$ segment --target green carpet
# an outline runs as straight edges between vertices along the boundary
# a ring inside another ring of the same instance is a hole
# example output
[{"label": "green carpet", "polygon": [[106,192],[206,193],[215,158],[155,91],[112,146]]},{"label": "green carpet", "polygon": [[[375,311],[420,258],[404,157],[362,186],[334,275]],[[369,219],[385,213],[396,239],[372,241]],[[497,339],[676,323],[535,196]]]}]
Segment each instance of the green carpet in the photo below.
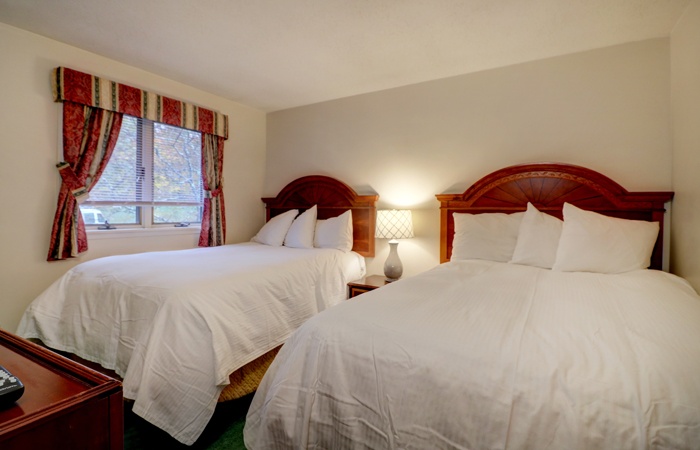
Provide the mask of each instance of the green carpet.
[{"label": "green carpet", "polygon": [[243,429],[245,422],[245,417],[252,398],[252,394],[241,399],[219,403],[211,420],[198,440],[191,446],[186,446],[178,442],[165,432],[152,425],[133,413],[129,405],[125,405],[125,441],[124,446],[125,450],[137,450],[146,449],[151,450],[156,448],[171,449],[178,449],[245,450],[243,439]]}]

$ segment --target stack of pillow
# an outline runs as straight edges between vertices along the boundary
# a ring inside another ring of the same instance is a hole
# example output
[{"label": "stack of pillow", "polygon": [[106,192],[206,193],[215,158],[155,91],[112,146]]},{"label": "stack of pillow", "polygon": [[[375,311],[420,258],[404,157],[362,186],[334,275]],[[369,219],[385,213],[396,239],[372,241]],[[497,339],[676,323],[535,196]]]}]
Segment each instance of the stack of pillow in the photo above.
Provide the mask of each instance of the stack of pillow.
[{"label": "stack of pillow", "polygon": [[451,260],[472,259],[484,259],[538,267],[568,272],[622,273],[649,267],[651,255],[659,232],[659,223],[614,218],[581,209],[565,202],[563,209],[564,221],[540,211],[528,202],[527,211],[513,214],[495,213],[474,214],[454,213],[454,240]]},{"label": "stack of pillow", "polygon": [[299,210],[294,209],[278,215],[269,220],[252,239],[252,241],[271,246],[283,246],[295,248],[334,248],[348,253],[353,248],[353,231],[351,210],[346,211],[339,216],[324,220],[317,220],[317,206],[316,205],[299,214]]}]

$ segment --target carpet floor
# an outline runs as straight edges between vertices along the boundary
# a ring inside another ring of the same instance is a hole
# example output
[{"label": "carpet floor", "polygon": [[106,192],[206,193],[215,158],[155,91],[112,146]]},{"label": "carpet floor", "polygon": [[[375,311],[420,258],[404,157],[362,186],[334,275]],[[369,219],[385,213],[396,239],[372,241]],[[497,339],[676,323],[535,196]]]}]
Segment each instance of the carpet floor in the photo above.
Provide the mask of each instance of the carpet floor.
[{"label": "carpet floor", "polygon": [[241,399],[219,403],[211,420],[198,440],[191,446],[185,446],[174,439],[167,433],[152,425],[133,413],[129,405],[125,404],[125,439],[124,446],[125,450],[151,450],[157,448],[161,449],[228,450],[245,450],[243,439],[243,430],[246,415],[252,398],[252,394]]}]

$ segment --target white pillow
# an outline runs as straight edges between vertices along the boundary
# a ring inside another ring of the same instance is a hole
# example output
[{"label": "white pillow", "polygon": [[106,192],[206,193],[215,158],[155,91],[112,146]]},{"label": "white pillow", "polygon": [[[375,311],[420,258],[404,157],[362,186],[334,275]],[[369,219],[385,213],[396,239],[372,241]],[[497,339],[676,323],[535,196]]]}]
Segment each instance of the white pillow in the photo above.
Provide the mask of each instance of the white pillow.
[{"label": "white pillow", "polygon": [[556,259],[563,223],[560,219],[539,211],[535,206],[528,202],[527,209],[520,225],[516,246],[510,263],[513,263],[551,269]]},{"label": "white pillow", "polygon": [[351,209],[338,216],[324,220],[317,220],[314,238],[314,247],[323,248],[335,248],[348,253],[353,248],[353,227]]},{"label": "white pillow", "polygon": [[608,217],[597,213],[580,209],[565,202],[563,211],[564,223],[553,271],[578,271],[604,273],[620,273],[647,268],[650,264],[650,259],[659,231],[659,224],[655,222],[638,221]]},{"label": "white pillow", "polygon": [[276,216],[270,219],[259,231],[252,239],[252,241],[273,246],[282,246],[286,235],[291,225],[299,211],[295,209]]},{"label": "white pillow", "polygon": [[291,225],[284,240],[284,246],[298,248],[313,248],[314,238],[314,233],[317,215],[317,206],[315,205],[298,216]]},{"label": "white pillow", "polygon": [[511,260],[515,248],[520,224],[524,213],[520,212],[515,214],[495,213],[471,214],[467,213],[453,213],[454,223],[454,236],[451,260],[474,259],[482,259],[494,261],[507,262]]}]

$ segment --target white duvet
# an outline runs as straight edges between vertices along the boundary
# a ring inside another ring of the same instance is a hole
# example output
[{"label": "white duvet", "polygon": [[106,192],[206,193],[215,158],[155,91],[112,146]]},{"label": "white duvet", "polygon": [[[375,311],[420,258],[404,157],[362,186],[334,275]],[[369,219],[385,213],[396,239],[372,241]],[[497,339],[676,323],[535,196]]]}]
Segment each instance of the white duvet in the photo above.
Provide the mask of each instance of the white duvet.
[{"label": "white duvet", "polygon": [[18,334],[26,338],[38,338],[50,347],[72,353],[116,371],[123,379],[124,397],[134,400],[133,411],[185,444],[193,443],[207,424],[230,373],[280,344],[303,322],[320,311],[346,299],[346,282],[363,275],[364,261],[359,255],[332,249],[298,249],[245,243],[217,247],[108,257],[85,262],[73,268],[41,294],[27,309],[18,328]]},{"label": "white duvet", "polygon": [[369,292],[311,318],[287,341],[263,379],[250,407],[243,434],[248,449],[537,449],[700,449],[700,299],[686,281],[663,272],[643,270],[617,275],[557,272],[519,265],[481,261],[457,261]]}]

